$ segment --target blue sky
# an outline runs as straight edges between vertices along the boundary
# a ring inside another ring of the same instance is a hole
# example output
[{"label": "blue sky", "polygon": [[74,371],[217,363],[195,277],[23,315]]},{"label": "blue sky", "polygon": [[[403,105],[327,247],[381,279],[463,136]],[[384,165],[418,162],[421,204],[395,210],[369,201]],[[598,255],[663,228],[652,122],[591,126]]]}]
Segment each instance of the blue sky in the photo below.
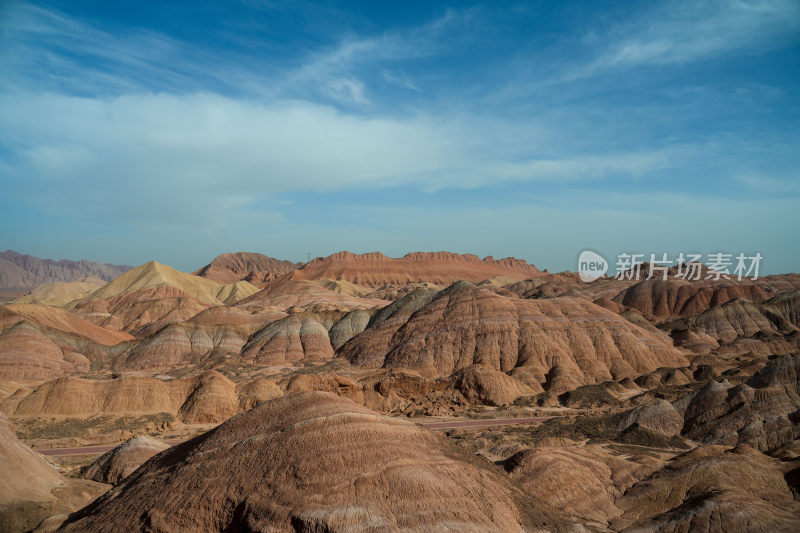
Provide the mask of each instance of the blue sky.
[{"label": "blue sky", "polygon": [[794,0],[627,2],[280,2],[249,0],[237,2],[0,2],[0,246],[39,256],[138,264],[154,259],[191,271],[221,252],[247,250],[298,261],[342,250],[400,255],[414,250],[442,250],[524,258],[542,268],[574,270],[578,252],[589,247],[612,259],[618,252],[761,252],[763,272],[800,271],[796,232],[800,222],[800,4]]}]

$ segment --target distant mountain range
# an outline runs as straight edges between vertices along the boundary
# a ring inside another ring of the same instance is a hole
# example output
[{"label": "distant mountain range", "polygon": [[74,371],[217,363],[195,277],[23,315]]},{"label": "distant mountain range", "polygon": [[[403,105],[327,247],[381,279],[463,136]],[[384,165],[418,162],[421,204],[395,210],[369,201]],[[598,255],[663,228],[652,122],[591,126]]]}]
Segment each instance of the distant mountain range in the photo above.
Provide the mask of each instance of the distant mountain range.
[{"label": "distant mountain range", "polygon": [[79,281],[89,278],[98,278],[104,281],[110,281],[132,268],[132,266],[107,264],[84,260],[79,261],[43,259],[9,250],[0,254],[0,289],[8,289],[29,290],[46,283]]}]

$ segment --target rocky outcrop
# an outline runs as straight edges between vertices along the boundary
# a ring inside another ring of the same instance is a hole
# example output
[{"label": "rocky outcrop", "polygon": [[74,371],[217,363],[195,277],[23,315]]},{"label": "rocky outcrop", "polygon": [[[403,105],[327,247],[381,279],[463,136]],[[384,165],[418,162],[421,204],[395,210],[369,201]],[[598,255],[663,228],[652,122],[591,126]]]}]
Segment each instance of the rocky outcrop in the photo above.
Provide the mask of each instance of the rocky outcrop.
[{"label": "rocky outcrop", "polygon": [[153,456],[169,448],[169,444],[143,436],[138,436],[129,439],[112,450],[95,459],[81,474],[83,478],[107,484],[116,485],[129,475],[145,462]]},{"label": "rocky outcrop", "polygon": [[87,278],[97,278],[107,282],[126,272],[132,267],[121,265],[103,264],[86,260],[78,261],[42,259],[8,250],[0,254],[0,288],[31,289],[40,285],[53,282],[71,282],[83,280]]},{"label": "rocky outcrop", "polygon": [[749,281],[721,280],[717,281],[707,280],[688,281],[680,279],[670,278],[666,280],[653,278],[649,280],[644,280],[623,290],[612,300],[627,307],[635,309],[644,315],[660,321],[665,319],[697,314],[735,299],[742,298],[753,301],[764,301],[771,295],[754,283]]},{"label": "rocky outcrop", "polygon": [[612,456],[597,446],[566,446],[561,447],[539,447],[520,451],[504,461],[503,465],[513,480],[533,497],[565,511],[584,523],[606,526],[623,515],[616,501],[641,478],[659,467],[651,462],[639,463]]},{"label": "rocky outcrop", "polygon": [[66,532],[154,529],[162,531],[204,530],[209,531],[253,530],[338,531],[361,529],[399,530],[520,531],[528,529],[564,527],[554,510],[527,498],[498,472],[479,466],[435,434],[407,421],[384,417],[336,395],[316,392],[293,394],[265,402],[213,430],[164,453],[139,468],[136,473],[76,515],[61,529]]},{"label": "rocky outcrop", "polygon": [[291,279],[300,280],[318,280],[322,279],[343,280],[367,287],[379,288],[388,285],[403,285],[425,282],[442,285],[448,285],[459,280],[465,280],[477,283],[488,278],[503,276],[519,280],[541,276],[542,272],[522,260],[511,258],[496,260],[491,257],[481,259],[477,256],[469,254],[464,255],[445,252],[420,252],[410,253],[400,258],[390,258],[379,252],[360,254],[355,254],[348,252],[340,252],[324,258],[317,258],[295,270]]},{"label": "rocky outcrop", "polygon": [[210,279],[222,284],[229,284],[239,281],[245,281],[259,287],[263,286],[266,282],[293,271],[298,266],[289,261],[275,259],[258,253],[238,252],[236,253],[228,253],[217,256],[212,262],[193,273],[194,275]]},{"label": "rocky outcrop", "polygon": [[795,356],[784,356],[771,361],[745,384],[734,386],[726,381],[719,382],[713,381],[682,402],[685,406],[683,436],[711,444],[733,445],[745,444],[762,451],[768,451],[784,445],[800,436],[800,418],[796,417],[800,405],[800,371],[800,358]]},{"label": "rocky outcrop", "polygon": [[431,376],[447,376],[460,369],[477,364],[512,375],[535,390],[542,388],[556,392],[570,390],[582,385],[639,376],[661,367],[687,366],[688,362],[665,335],[644,330],[613,313],[580,298],[560,298],[531,300],[505,297],[465,282],[459,282],[435,295],[431,300],[414,311],[402,313],[403,300],[398,301],[398,313],[392,314],[390,305],[385,311],[389,316],[381,322],[383,312],[376,313],[367,330],[347,342],[337,353],[355,365],[373,368],[417,368]]},{"label": "rocky outcrop", "polygon": [[502,372],[483,366],[473,365],[459,370],[452,375],[453,385],[470,403],[497,406],[507,406],[513,404],[516,399],[523,396],[532,396],[542,389],[534,389],[511,376]]},{"label": "rocky outcrop", "polygon": [[623,517],[611,523],[614,530],[668,532],[713,531],[740,532],[795,532],[800,519],[800,503],[795,501],[777,462],[745,446],[729,451],[721,447],[700,447],[677,457],[653,475],[629,488],[616,504],[624,511]]}]

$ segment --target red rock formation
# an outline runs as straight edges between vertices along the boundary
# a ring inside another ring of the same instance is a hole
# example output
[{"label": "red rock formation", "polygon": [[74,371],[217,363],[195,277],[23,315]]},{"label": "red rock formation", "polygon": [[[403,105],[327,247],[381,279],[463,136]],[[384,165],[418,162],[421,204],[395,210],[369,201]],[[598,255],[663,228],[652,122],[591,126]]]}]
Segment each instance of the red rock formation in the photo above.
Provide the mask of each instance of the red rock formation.
[{"label": "red rock formation", "polygon": [[543,388],[557,392],[573,389],[581,385],[638,376],[662,366],[687,366],[688,362],[665,335],[643,330],[611,312],[580,298],[527,299],[507,298],[465,282],[459,282],[436,295],[434,299],[410,314],[403,313],[380,322],[381,311],[372,318],[378,322],[346,343],[338,353],[356,365],[370,367],[403,367],[420,369],[434,376],[448,376],[457,370],[476,364],[511,374],[536,390]]},{"label": "red rock formation", "polygon": [[292,271],[298,266],[289,261],[280,260],[257,253],[239,252],[235,253],[228,253],[217,256],[212,262],[192,274],[211,279],[223,284],[228,284],[243,280],[262,288],[266,282]]},{"label": "red rock formation", "polygon": [[459,280],[468,280],[476,283],[496,276],[506,276],[518,280],[541,276],[542,272],[522,260],[511,258],[496,260],[491,257],[481,259],[477,256],[469,254],[464,255],[445,252],[420,252],[410,253],[400,258],[390,258],[379,252],[363,254],[355,254],[348,252],[340,252],[324,258],[317,258],[297,269],[292,275],[293,280],[317,280],[321,279],[344,280],[366,287],[379,288],[389,284],[400,285],[426,282],[443,285],[448,285]]}]

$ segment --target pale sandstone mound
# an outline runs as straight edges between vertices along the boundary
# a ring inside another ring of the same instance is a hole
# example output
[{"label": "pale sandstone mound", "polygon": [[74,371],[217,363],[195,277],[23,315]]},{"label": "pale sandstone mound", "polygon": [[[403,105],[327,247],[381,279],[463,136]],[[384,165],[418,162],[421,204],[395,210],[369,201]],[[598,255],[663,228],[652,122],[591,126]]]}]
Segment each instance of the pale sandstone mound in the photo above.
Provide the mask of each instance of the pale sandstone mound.
[{"label": "pale sandstone mound", "polygon": [[15,304],[0,307],[0,378],[15,380],[41,380],[89,370],[94,366],[102,364],[109,356],[109,347],[131,339],[130,335],[100,327],[79,318],[66,311],[54,307],[31,304]]},{"label": "pale sandstone mound", "polygon": [[128,270],[132,267],[120,265],[104,264],[85,260],[79,261],[41,259],[9,250],[0,254],[0,288],[18,288],[31,289],[40,285],[53,282],[70,282],[82,280],[88,277],[97,278],[107,282]]},{"label": "pale sandstone mound", "polygon": [[333,358],[334,354],[326,328],[311,317],[291,315],[270,324],[250,337],[246,344],[242,347],[241,356],[243,360],[261,365],[269,365],[291,363],[306,360],[320,360]]},{"label": "pale sandstone mound", "polygon": [[658,468],[657,464],[649,463],[641,464],[612,456],[597,446],[561,446],[557,447],[539,447],[520,451],[502,462],[512,479],[530,495],[566,512],[582,521],[604,526],[623,515],[615,503],[626,491],[640,479]]},{"label": "pale sandstone mound", "polygon": [[400,258],[390,258],[379,252],[363,254],[355,254],[348,252],[340,252],[324,258],[317,258],[299,268],[292,273],[292,280],[318,280],[322,279],[343,280],[363,286],[377,288],[387,285],[402,285],[425,282],[443,285],[448,285],[459,280],[467,280],[477,283],[483,280],[497,276],[504,276],[518,280],[536,277],[543,274],[538,269],[522,260],[511,258],[496,260],[491,257],[481,258],[470,254],[463,255],[446,252],[422,252],[410,253]]},{"label": "pale sandstone mound", "polygon": [[104,454],[91,463],[81,474],[83,478],[107,484],[116,485],[138,468],[142,464],[153,456],[169,448],[169,444],[144,436],[138,436],[130,439]]},{"label": "pale sandstone mound", "polygon": [[371,288],[366,288],[344,280],[336,280],[322,279],[320,280],[314,280],[313,282],[331,291],[342,294],[346,294],[357,297],[367,297],[373,292]]},{"label": "pale sandstone mound", "polygon": [[696,449],[670,461],[666,467],[627,490],[624,496],[617,501],[617,506],[625,511],[623,517],[611,524],[613,529],[665,532],[713,531],[738,532],[784,532],[796,531],[800,520],[800,503],[794,500],[777,462],[745,446],[726,453],[722,447],[705,447]]},{"label": "pale sandstone mound", "polygon": [[789,443],[800,436],[800,425],[796,413],[800,407],[800,357],[784,356],[770,362],[745,384],[733,386],[727,382],[711,382],[688,399],[684,414],[685,423],[683,433],[688,438],[714,444],[736,445],[745,444],[762,451],[768,451]]},{"label": "pale sandstone mound", "polygon": [[106,380],[91,380],[72,377],[62,378],[46,382],[27,393],[15,394],[0,401],[0,411],[9,415],[20,416],[56,416],[87,417],[97,415],[110,415],[121,416],[166,413],[174,415],[185,423],[210,423],[221,422],[239,411],[239,401],[234,384],[224,376],[214,371],[209,371],[199,376],[183,378],[168,381],[142,376],[128,376]]},{"label": "pale sandstone mound", "polygon": [[613,300],[627,307],[634,308],[646,316],[661,320],[700,313],[734,299],[743,298],[753,301],[764,301],[771,295],[749,280],[738,281],[722,279],[718,281],[708,280],[687,281],[680,279],[670,278],[666,280],[653,278],[649,280],[644,280],[620,292]]},{"label": "pale sandstone mound", "polygon": [[347,342],[337,353],[353,364],[372,368],[385,367],[419,368],[432,376],[448,376],[459,369],[478,364],[512,375],[534,389],[541,388],[559,393],[583,385],[638,376],[661,367],[679,367],[689,365],[681,352],[675,349],[667,336],[643,330],[615,314],[580,298],[560,298],[531,300],[504,297],[466,282],[459,282],[436,295],[434,299],[405,318],[405,313],[396,320],[390,317],[383,322],[377,322],[381,312],[372,317],[377,323]]},{"label": "pale sandstone mound", "polygon": [[116,531],[148,529],[163,531],[391,531],[395,530],[418,531],[448,530],[469,531],[521,531],[525,528],[562,526],[552,511],[527,499],[497,472],[477,467],[437,435],[407,421],[384,417],[335,395],[317,392],[293,394],[263,403],[207,433],[151,459],[126,480],[77,514],[61,529],[65,531]]},{"label": "pale sandstone mound", "polygon": [[40,285],[27,294],[13,300],[13,303],[49,305],[59,307],[65,306],[70,303],[87,295],[93,291],[105,285],[106,281],[96,278],[87,278],[83,280],[67,282],[53,282]]},{"label": "pale sandstone mound", "polygon": [[242,252],[228,253],[217,256],[212,262],[192,274],[213,280],[223,284],[229,284],[239,281],[246,281],[258,287],[269,281],[294,270],[298,266],[289,261],[275,259],[271,257],[256,253]]},{"label": "pale sandstone mound", "polygon": [[116,297],[129,292],[152,288],[162,285],[166,285],[176,288],[203,303],[209,305],[216,305],[231,304],[258,291],[257,288],[245,282],[225,285],[212,280],[180,272],[166,265],[152,261],[127,272],[78,302],[83,303],[97,299],[107,299]]}]

